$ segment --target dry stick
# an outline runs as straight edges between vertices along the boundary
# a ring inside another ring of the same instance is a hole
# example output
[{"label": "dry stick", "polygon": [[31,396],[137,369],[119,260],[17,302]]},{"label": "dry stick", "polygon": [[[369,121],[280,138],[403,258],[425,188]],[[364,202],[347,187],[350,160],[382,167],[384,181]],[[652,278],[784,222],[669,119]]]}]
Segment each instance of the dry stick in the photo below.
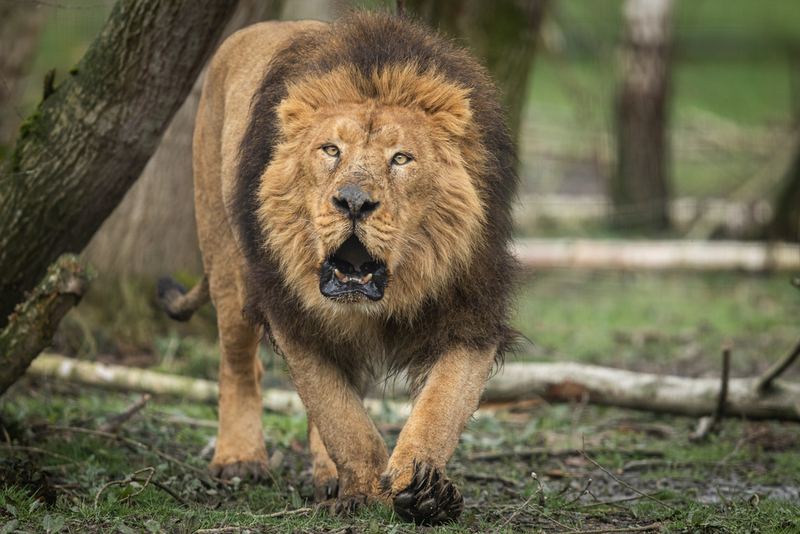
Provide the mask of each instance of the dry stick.
[{"label": "dry stick", "polygon": [[[98,507],[99,498],[104,490],[113,485],[125,485],[130,483],[136,479],[136,475],[145,471],[150,472],[144,484],[140,490],[130,496],[135,496],[144,491],[149,484],[156,469],[152,467],[146,467],[133,473],[128,477],[122,480],[110,481],[102,486],[95,496],[94,503],[94,509]],[[121,502],[129,497],[127,496],[119,501]]]},{"label": "dry stick", "polygon": [[466,480],[482,482],[499,482],[507,486],[516,487],[521,485],[520,481],[498,475],[475,473],[459,470],[455,470],[454,473],[464,477]]},{"label": "dry stick", "polygon": [[728,346],[723,346],[723,359],[720,391],[717,404],[712,417],[705,416],[700,418],[697,429],[690,435],[690,440],[695,441],[699,441],[703,439],[712,431],[720,425],[724,415],[725,405],[727,401],[728,389],[730,370],[730,356],[731,348]]},{"label": "dry stick", "polygon": [[[143,492],[149,484],[153,484],[168,493],[177,501],[187,507],[191,506],[188,502],[182,498],[167,486],[160,482],[152,479],[156,469],[152,467],[148,467],[136,471],[128,477],[122,480],[108,482],[99,490],[95,498],[94,503],[95,510],[98,506],[99,498],[104,490],[113,485],[125,485],[134,482],[142,482],[143,486],[140,490],[132,494],[122,498],[119,502],[121,503],[128,499],[136,496]],[[145,471],[150,472],[147,478],[142,478],[135,476]]]},{"label": "dry stick", "polygon": [[121,440],[132,445],[153,453],[163,458],[184,468],[195,472],[204,477],[216,482],[232,486],[231,482],[208,475],[204,470],[187,464],[168,454],[162,452],[150,446],[120,435],[94,430],[66,426],[52,425],[47,428],[59,430],[82,433]]},{"label": "dry stick", "polygon": [[794,361],[800,354],[800,339],[798,339],[793,348],[787,352],[784,356],[769,368],[759,379],[756,385],[756,391],[759,393],[764,393],[770,388],[772,381],[783,373]]},{"label": "dry stick", "polygon": [[273,518],[277,517],[281,517],[293,515],[315,511],[313,510],[315,509],[308,507],[304,508],[300,508],[295,510],[290,511],[286,509],[282,511],[269,514],[256,515],[252,516],[257,519]]},{"label": "dry stick", "polygon": [[[586,508],[609,505],[614,506],[619,503],[637,500],[644,498],[643,496],[635,496],[621,499],[606,501],[600,501],[580,506],[581,509]],[[655,496],[662,492],[657,492],[659,493],[650,494],[650,496]]]},{"label": "dry stick", "polygon": [[565,508],[573,504],[579,500],[582,496],[588,493],[588,490],[592,483],[592,479],[589,478],[586,485],[583,490],[579,491],[577,496],[571,501],[561,506],[560,508]]},{"label": "dry stick", "polygon": [[[532,500],[542,491],[542,487],[540,483],[538,488],[506,521],[501,525],[497,531],[502,531],[507,524],[512,521],[515,517],[521,513],[530,502]],[[538,482],[538,476],[534,473],[533,475],[534,479]]]},{"label": "dry stick", "polygon": [[616,528],[592,530],[586,530],[570,531],[570,534],[599,534],[622,533],[643,532],[657,530],[662,530],[663,526],[661,523],[655,523],[650,525],[641,527]]},{"label": "dry stick", "polygon": [[655,498],[651,495],[644,493],[621,480],[612,474],[584,452],[579,450],[578,452],[584,456],[588,460],[610,477],[620,484],[640,495],[644,497],[654,501],[661,505],[674,510],[675,508],[667,503]]},{"label": "dry stick", "polygon": [[727,345],[723,347],[722,380],[720,393],[718,398],[718,402],[713,417],[713,428],[720,424],[724,415],[726,401],[727,401],[730,367],[731,347]]},{"label": "dry stick", "polygon": [[151,397],[149,394],[144,394],[140,399],[130,406],[123,412],[115,416],[112,420],[101,426],[98,430],[104,432],[114,433],[118,431],[124,422],[125,422],[144,407]]},{"label": "dry stick", "polygon": [[56,458],[64,460],[75,466],[80,467],[80,463],[66,456],[61,455],[57,453],[34,447],[23,446],[5,445],[0,445],[0,449],[4,449],[14,451],[20,451],[31,452],[48,455]]},{"label": "dry stick", "polygon": [[[483,461],[493,461],[511,457],[523,459],[538,456],[559,457],[574,454],[575,449],[551,449],[543,448],[530,449],[515,451],[510,451],[483,453],[475,453],[467,456],[467,460],[472,461],[478,460]],[[621,454],[636,454],[637,456],[656,457],[662,457],[665,455],[664,451],[654,450],[646,450],[638,451],[623,449],[587,449],[586,452],[593,453],[602,453],[613,452]]]}]

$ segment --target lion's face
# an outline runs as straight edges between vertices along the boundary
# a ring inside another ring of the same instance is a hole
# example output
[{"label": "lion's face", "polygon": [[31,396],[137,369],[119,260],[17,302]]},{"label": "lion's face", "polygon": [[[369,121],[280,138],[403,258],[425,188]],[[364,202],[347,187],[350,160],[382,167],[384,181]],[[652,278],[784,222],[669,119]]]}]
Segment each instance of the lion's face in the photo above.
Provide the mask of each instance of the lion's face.
[{"label": "lion's face", "polygon": [[267,237],[267,244],[280,259],[286,280],[309,308],[359,309],[366,311],[412,312],[427,297],[434,297],[447,282],[467,267],[484,218],[481,200],[467,173],[458,137],[447,129],[455,119],[449,110],[431,114],[416,106],[404,106],[372,100],[292,109],[291,97],[280,106],[286,140],[277,147],[275,158],[261,179],[259,216]]}]

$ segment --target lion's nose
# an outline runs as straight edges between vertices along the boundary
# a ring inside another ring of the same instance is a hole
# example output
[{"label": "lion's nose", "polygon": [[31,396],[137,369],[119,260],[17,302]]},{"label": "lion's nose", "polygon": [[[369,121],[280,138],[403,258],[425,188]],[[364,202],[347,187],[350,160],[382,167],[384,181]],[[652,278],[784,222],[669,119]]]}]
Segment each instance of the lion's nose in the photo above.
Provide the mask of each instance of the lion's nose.
[{"label": "lion's nose", "polygon": [[370,195],[354,184],[348,184],[338,189],[337,195],[332,198],[334,206],[354,222],[367,216],[376,210],[380,203],[372,200]]}]

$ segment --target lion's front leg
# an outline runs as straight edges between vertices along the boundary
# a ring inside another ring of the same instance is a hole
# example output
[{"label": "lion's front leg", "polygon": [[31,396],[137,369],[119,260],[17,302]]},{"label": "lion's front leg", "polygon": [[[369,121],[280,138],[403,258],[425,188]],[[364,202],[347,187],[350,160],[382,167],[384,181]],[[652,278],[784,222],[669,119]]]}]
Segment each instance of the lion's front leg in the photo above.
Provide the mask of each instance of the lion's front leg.
[{"label": "lion's front leg", "polygon": [[460,492],[445,474],[445,466],[457,446],[462,430],[477,408],[493,363],[494,350],[480,352],[463,348],[450,351],[437,361],[426,377],[410,376],[411,380],[424,380],[424,384],[415,399],[410,417],[402,431],[381,480],[381,490],[393,503],[395,511],[404,519],[418,523],[434,524],[459,517],[463,510],[463,499]]},{"label": "lion's front leg", "polygon": [[226,479],[237,477],[244,479],[249,477],[257,481],[268,476],[268,459],[262,429],[262,398],[260,384],[263,368],[257,354],[259,340],[251,326],[242,319],[237,300],[218,295],[215,301],[217,307],[222,357],[219,376],[219,430],[215,453],[209,468],[211,475]]},{"label": "lion's front leg", "polygon": [[[362,504],[372,502],[378,498],[378,479],[387,466],[388,452],[386,445],[363,406],[363,381],[346,375],[344,371],[331,360],[273,331],[276,340],[283,352],[290,369],[293,381],[308,413],[310,443],[314,457],[315,496],[319,492],[321,498],[326,481],[334,472],[338,477],[338,497],[331,507],[335,514],[345,514],[355,510]],[[331,469],[325,458],[325,452],[335,465],[335,470]]]}]

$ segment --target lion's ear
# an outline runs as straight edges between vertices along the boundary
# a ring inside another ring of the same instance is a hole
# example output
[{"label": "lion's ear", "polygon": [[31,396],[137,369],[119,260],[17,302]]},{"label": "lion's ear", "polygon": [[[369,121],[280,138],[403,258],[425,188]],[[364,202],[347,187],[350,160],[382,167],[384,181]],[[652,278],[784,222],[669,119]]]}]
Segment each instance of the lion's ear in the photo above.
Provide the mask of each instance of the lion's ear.
[{"label": "lion's ear", "polygon": [[293,97],[291,91],[288,96],[277,106],[277,117],[280,122],[283,133],[285,138],[289,139],[293,138],[309,127],[313,123],[314,108],[307,102],[300,98]]},{"label": "lion's ear", "polygon": [[472,113],[468,90],[448,83],[437,77],[433,80],[435,84],[420,103],[430,118],[433,126],[450,138],[461,138],[465,136],[472,119]]}]

